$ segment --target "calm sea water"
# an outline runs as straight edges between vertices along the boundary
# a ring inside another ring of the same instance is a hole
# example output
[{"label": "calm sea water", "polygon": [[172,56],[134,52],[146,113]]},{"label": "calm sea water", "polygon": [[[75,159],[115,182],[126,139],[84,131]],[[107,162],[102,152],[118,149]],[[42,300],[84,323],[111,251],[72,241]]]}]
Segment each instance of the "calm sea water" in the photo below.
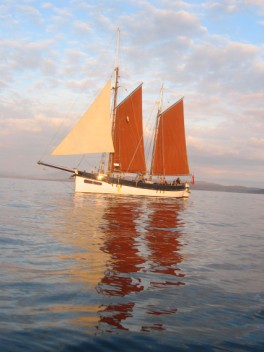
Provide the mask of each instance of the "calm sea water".
[{"label": "calm sea water", "polygon": [[1,352],[34,351],[264,351],[264,199],[262,195],[193,191],[189,200],[168,200],[96,195],[74,195],[72,183],[10,179],[0,179],[1,278],[0,345]]}]

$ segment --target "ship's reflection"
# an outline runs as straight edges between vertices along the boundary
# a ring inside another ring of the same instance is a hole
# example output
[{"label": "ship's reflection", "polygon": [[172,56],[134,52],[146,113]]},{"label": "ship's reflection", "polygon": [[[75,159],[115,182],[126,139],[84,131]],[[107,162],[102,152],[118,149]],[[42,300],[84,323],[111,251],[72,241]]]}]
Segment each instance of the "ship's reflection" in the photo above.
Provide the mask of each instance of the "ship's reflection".
[{"label": "ship's reflection", "polygon": [[[184,275],[179,268],[183,258],[181,251],[181,238],[185,225],[182,219],[181,214],[185,206],[184,201],[138,198],[102,196],[92,196],[85,197],[80,195],[74,197],[74,206],[68,214],[62,213],[60,221],[64,222],[66,231],[59,236],[66,242],[70,243],[73,248],[72,252],[59,256],[61,260],[74,263],[68,272],[72,281],[85,283],[94,303],[90,301],[82,306],[75,302],[75,307],[68,307],[68,311],[75,312],[73,324],[95,328],[99,332],[119,330],[141,331],[166,330],[167,317],[177,313],[177,301],[175,295],[180,286],[184,284]],[[64,307],[54,307],[54,310],[67,309]]]},{"label": "ship's reflection", "polygon": [[[135,324],[130,324],[130,317],[136,318],[137,305],[143,308],[146,316],[152,316],[152,319],[143,319],[141,327],[137,327],[144,331],[153,329],[158,330],[164,329],[161,316],[176,313],[177,309],[171,301],[168,306],[163,302],[161,288],[171,286],[177,286],[185,284],[182,280],[184,275],[177,266],[183,259],[180,253],[181,244],[178,240],[184,225],[178,218],[179,212],[184,203],[149,199],[128,199],[120,198],[112,200],[108,198],[103,218],[105,221],[103,230],[105,237],[101,250],[111,258],[108,264],[108,269],[97,286],[98,292],[103,295],[109,303],[103,305],[99,312],[100,318],[99,323],[106,323],[111,327],[130,330]],[[138,294],[143,291],[149,292],[145,299],[144,306]],[[153,322],[153,315],[159,316],[158,322]],[[115,299],[112,304],[112,297],[122,297],[122,299]]]}]

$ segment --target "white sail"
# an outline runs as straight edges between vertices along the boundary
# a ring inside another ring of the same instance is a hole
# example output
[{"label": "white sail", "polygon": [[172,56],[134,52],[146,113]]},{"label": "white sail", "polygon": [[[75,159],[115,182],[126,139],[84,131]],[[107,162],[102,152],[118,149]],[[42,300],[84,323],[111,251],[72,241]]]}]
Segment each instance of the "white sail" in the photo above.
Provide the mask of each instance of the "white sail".
[{"label": "white sail", "polygon": [[110,100],[111,82],[109,80],[103,89],[96,98],[88,110],[84,114],[82,117],[60,144],[56,147],[52,153],[52,155],[67,155],[91,153],[114,152],[113,143],[111,133],[110,110]]}]

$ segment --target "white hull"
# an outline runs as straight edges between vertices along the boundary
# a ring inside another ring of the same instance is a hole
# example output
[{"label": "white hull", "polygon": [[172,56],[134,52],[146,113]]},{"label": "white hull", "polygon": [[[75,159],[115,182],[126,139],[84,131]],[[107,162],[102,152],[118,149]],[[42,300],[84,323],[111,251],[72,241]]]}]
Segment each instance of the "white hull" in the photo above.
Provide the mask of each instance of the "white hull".
[{"label": "white hull", "polygon": [[75,178],[75,193],[96,193],[107,194],[126,195],[145,196],[154,197],[177,198],[188,198],[190,193],[189,186],[186,182],[185,189],[169,191],[160,190],[146,189],[138,187],[127,186],[125,185],[113,184],[106,182],[76,175]]}]

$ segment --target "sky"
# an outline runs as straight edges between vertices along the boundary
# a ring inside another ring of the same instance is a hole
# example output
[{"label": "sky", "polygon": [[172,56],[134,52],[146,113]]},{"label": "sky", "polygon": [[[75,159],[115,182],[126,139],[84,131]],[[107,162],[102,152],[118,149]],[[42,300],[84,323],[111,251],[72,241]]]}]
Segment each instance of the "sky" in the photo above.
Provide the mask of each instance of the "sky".
[{"label": "sky", "polygon": [[120,71],[120,96],[127,94],[143,82],[143,102],[144,124],[146,129],[154,118],[161,87],[164,86],[163,100],[164,108],[184,96],[186,138],[190,169],[196,180],[231,185],[251,186],[264,188],[264,0],[105,0],[70,0],[58,1],[7,0],[0,5],[0,174],[26,175],[40,175],[44,170],[36,164],[39,159],[72,167],[76,167],[77,159],[53,158],[49,154],[60,140],[81,116],[108,79],[112,77],[116,59],[116,29],[120,28],[120,46],[118,59]]}]

